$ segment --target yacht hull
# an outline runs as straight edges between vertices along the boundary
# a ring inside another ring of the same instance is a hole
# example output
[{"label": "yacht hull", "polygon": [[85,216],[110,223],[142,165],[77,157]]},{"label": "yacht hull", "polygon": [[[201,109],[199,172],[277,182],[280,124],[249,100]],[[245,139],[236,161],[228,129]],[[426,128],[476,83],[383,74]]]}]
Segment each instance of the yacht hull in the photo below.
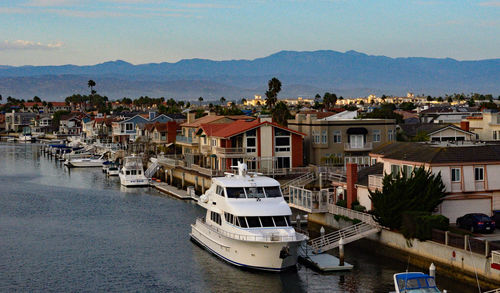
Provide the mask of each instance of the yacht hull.
[{"label": "yacht hull", "polygon": [[74,167],[102,167],[102,162],[79,162],[70,161],[66,164],[69,166]]},{"label": "yacht hull", "polygon": [[283,241],[269,242],[245,241],[227,237],[221,234],[216,233],[203,225],[196,224],[192,224],[192,232],[189,234],[192,240],[221,259],[229,263],[237,266],[251,269],[278,272],[296,268],[298,256],[297,251],[300,245],[301,241]]},{"label": "yacht hull", "polygon": [[140,187],[149,186],[149,181],[146,177],[140,178],[134,178],[130,176],[124,175],[120,173],[119,176],[121,185],[125,186],[126,187]]}]

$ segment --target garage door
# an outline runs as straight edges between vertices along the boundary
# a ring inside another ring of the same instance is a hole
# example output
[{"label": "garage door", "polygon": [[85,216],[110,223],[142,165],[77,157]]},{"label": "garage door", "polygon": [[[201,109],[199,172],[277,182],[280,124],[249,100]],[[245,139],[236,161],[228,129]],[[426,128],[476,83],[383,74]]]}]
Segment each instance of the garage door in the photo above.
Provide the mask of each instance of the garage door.
[{"label": "garage door", "polygon": [[466,200],[445,200],[441,205],[441,214],[449,218],[450,223],[456,223],[456,219],[468,213],[483,213],[489,216],[491,215],[491,199],[468,199]]}]

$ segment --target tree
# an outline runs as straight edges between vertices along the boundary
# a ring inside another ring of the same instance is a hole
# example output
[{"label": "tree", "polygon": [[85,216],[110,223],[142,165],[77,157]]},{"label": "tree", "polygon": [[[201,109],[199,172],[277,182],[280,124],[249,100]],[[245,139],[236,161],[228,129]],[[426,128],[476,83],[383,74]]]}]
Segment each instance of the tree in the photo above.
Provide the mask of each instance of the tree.
[{"label": "tree", "polygon": [[432,212],[442,202],[445,195],[445,186],[442,181],[440,173],[434,175],[430,170],[426,171],[423,167],[413,170],[412,174],[398,174],[394,175],[390,174],[386,174],[383,179],[383,186],[382,190],[369,191],[369,196],[372,202],[374,219],[381,225],[393,229],[401,229],[402,215],[408,212]]},{"label": "tree", "polygon": [[337,99],[337,98],[336,94],[332,94],[328,92],[326,92],[323,97],[323,105],[325,109],[329,109],[335,106]]},{"label": "tree", "polygon": [[277,96],[281,89],[282,84],[281,83],[277,78],[273,77],[268,83],[268,89],[265,94],[266,96],[266,103],[267,107],[272,109],[277,102]]},{"label": "tree", "polygon": [[244,98],[241,99],[241,104],[244,105],[246,104],[247,100]]},{"label": "tree", "polygon": [[226,101],[227,100],[223,97],[221,97],[220,100],[221,105],[224,106],[224,105]]},{"label": "tree", "polygon": [[1,102],[3,98],[1,94],[0,95],[0,100]]},{"label": "tree", "polygon": [[49,102],[47,105],[47,106],[50,112],[53,108],[53,106],[52,102]]},{"label": "tree", "polygon": [[400,104],[399,103],[399,108],[406,111],[410,111],[416,108],[416,106],[411,102],[404,102]]},{"label": "tree", "polygon": [[289,110],[287,105],[282,101],[279,101],[272,109],[272,117],[275,122],[283,126],[287,126],[287,120],[293,118]]},{"label": "tree", "polygon": [[41,101],[41,100],[38,96],[34,96],[33,101],[37,103],[40,103]]},{"label": "tree", "polygon": [[454,102],[453,101],[452,97],[451,96],[447,98],[447,102],[450,103]]},{"label": "tree", "polygon": [[91,80],[89,80],[87,86],[88,84],[88,86],[91,90],[91,94],[94,94],[93,86],[94,88],[96,85],[95,81]]},{"label": "tree", "polygon": [[198,100],[200,104],[200,108],[201,106],[201,104],[203,100],[203,97],[199,97]]}]

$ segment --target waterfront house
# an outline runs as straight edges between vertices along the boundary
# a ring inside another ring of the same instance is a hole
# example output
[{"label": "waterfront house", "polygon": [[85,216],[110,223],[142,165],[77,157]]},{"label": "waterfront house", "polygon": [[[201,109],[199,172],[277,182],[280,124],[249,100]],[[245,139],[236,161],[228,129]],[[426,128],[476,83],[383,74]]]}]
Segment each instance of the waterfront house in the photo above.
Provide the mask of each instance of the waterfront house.
[{"label": "waterfront house", "polygon": [[199,144],[200,157],[199,162],[201,166],[215,170],[228,170],[239,161],[245,162],[250,170],[258,170],[287,169],[303,166],[303,160],[302,141],[305,134],[296,131],[282,126],[272,122],[271,118],[247,121],[245,120],[239,120],[223,123],[201,124],[194,134]]},{"label": "waterfront house", "polygon": [[45,133],[45,134],[53,132],[55,128],[52,124],[52,119],[51,115],[47,114],[41,114],[34,117],[31,121],[31,129],[33,133]]},{"label": "waterfront house", "polygon": [[86,122],[90,121],[90,117],[88,117],[85,113],[79,112],[72,112],[72,113],[65,115],[61,116],[59,124],[59,133],[69,135],[80,135],[82,131],[82,123],[86,123]]},{"label": "waterfront house", "polygon": [[5,124],[5,114],[0,113],[0,132],[4,131],[6,129]]},{"label": "waterfront house", "polygon": [[373,190],[382,187],[382,179],[384,174],[390,174],[399,176],[403,174],[410,174],[415,168],[424,167],[434,174],[441,174],[443,183],[446,188],[446,197],[444,201],[436,212],[440,213],[449,218],[451,223],[455,223],[457,218],[467,213],[477,212],[491,215],[493,210],[500,210],[500,183],[498,179],[500,175],[500,144],[471,143],[455,144],[439,144],[394,142],[373,150],[370,155],[374,162],[383,164],[383,168],[378,170],[379,174],[369,174],[367,185],[358,184],[357,193],[358,200],[370,209],[371,205],[368,196],[368,189]]},{"label": "waterfront house", "polygon": [[126,114],[116,120],[112,122],[112,130],[113,142],[118,143],[127,144],[131,141],[135,141],[138,132],[137,128],[137,124],[157,123],[165,123],[173,120],[173,119],[163,114],[157,116],[155,112],[150,112],[148,113],[134,113],[133,117],[129,114]]},{"label": "waterfront house", "polygon": [[304,143],[305,164],[324,165],[342,165],[351,162],[360,165],[370,165],[369,152],[373,149],[388,142],[394,141],[396,133],[396,121],[393,119],[358,119],[355,111],[346,111],[333,115],[323,116],[323,112],[311,113],[298,113],[294,119],[288,121],[288,128],[305,134]]},{"label": "waterfront house", "polygon": [[17,112],[11,111],[13,112],[7,113],[5,115],[5,129],[8,131],[12,131],[17,132],[21,131],[25,127],[29,127],[31,124],[31,120],[37,116],[37,113],[27,112]]}]

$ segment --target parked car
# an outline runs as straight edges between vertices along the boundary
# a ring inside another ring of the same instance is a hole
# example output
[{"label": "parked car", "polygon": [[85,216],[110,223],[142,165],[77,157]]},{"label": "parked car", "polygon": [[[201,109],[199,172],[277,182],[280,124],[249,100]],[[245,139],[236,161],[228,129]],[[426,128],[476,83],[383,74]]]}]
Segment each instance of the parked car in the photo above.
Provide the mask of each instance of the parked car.
[{"label": "parked car", "polygon": [[457,221],[457,226],[461,228],[469,230],[474,233],[475,232],[486,232],[493,233],[495,229],[495,222],[488,216],[484,214],[480,213],[470,213],[458,218]]},{"label": "parked car", "polygon": [[[494,210],[491,219],[496,222],[500,222],[500,210]],[[499,228],[500,228],[500,226],[496,227]]]}]

